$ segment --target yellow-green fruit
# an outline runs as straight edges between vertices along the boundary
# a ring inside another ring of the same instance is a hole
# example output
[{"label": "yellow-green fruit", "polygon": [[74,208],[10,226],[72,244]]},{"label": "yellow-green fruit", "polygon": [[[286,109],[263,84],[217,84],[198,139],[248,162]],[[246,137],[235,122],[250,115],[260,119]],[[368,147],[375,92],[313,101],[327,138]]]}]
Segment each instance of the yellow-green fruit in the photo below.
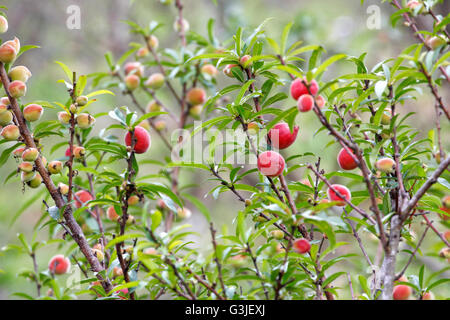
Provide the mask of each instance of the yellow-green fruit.
[{"label": "yellow-green fruit", "polygon": [[23,151],[22,156],[23,161],[30,161],[32,162],[36,160],[39,155],[39,151],[35,148],[29,148]]},{"label": "yellow-green fruit", "polygon": [[433,50],[434,50],[445,44],[446,44],[446,40],[440,37],[439,37],[434,36],[427,39],[426,40],[426,44]]},{"label": "yellow-green fruit", "polygon": [[379,170],[385,173],[388,173],[393,171],[395,165],[395,161],[393,159],[387,158],[382,158],[376,162],[375,167]]},{"label": "yellow-green fruit", "polygon": [[157,121],[156,121],[154,125],[156,130],[159,131],[163,131],[166,127],[166,122],[163,120],[159,120]]},{"label": "yellow-green fruit", "polygon": [[202,66],[201,71],[202,74],[208,78],[214,78],[218,75],[218,71],[216,67],[214,65],[210,64],[205,64],[207,65]]},{"label": "yellow-green fruit", "polygon": [[145,69],[144,71],[144,66],[139,62],[129,62],[125,64],[124,69],[126,75],[133,74],[134,74],[140,78],[143,76]]},{"label": "yellow-green fruit", "polygon": [[141,122],[137,125],[147,130],[148,131],[149,131],[151,127],[148,121],[146,120],[145,120]]},{"label": "yellow-green fruit", "polygon": [[78,112],[78,108],[76,104],[71,104],[69,108],[69,110],[72,114],[76,114]]},{"label": "yellow-green fruit", "polygon": [[32,172],[34,168],[34,164],[30,162],[25,161],[21,163],[20,163],[18,167],[20,171],[25,172]]},{"label": "yellow-green fruit", "polygon": [[97,249],[92,249],[93,254],[95,255],[97,259],[101,262],[104,260],[104,255],[102,251]]},{"label": "yellow-green fruit", "polygon": [[76,102],[78,106],[84,106],[88,103],[89,99],[87,96],[79,96],[78,98],[77,96]]},{"label": "yellow-green fruit", "polygon": [[207,99],[206,92],[203,88],[193,88],[189,90],[186,96],[186,98],[189,104],[194,105],[199,105],[205,103]]},{"label": "yellow-green fruit", "polygon": [[77,159],[82,159],[85,155],[85,149],[84,147],[80,147],[78,146],[73,149],[74,158],[75,157]]},{"label": "yellow-green fruit", "polygon": [[37,104],[32,104],[28,105],[24,108],[23,113],[24,117],[27,121],[32,122],[38,121],[41,117],[44,111],[42,106]]},{"label": "yellow-green fruit", "polygon": [[129,215],[127,220],[126,224],[129,225],[133,224],[135,221],[135,217],[131,215]]},{"label": "yellow-green fruit", "polygon": [[389,125],[391,121],[392,115],[391,111],[389,110],[385,110],[382,115],[381,118],[381,123],[384,125]]},{"label": "yellow-green fruit", "polygon": [[19,158],[19,157],[21,158],[23,153],[25,149],[25,147],[18,147],[20,148],[16,148],[15,151],[14,149],[12,153],[15,158]]},{"label": "yellow-green fruit", "polygon": [[137,75],[133,74],[130,74],[125,77],[125,84],[128,90],[132,91],[138,88],[140,84],[140,79]]},{"label": "yellow-green fruit", "polygon": [[148,40],[148,44],[150,47],[151,48],[155,50],[157,49],[159,45],[159,41],[157,37],[153,35],[151,35]]},{"label": "yellow-green fruit", "polygon": [[76,118],[77,124],[81,129],[87,129],[91,127],[95,122],[96,121],[94,117],[93,118],[90,114],[84,113],[78,114]]},{"label": "yellow-green fruit", "polygon": [[189,31],[190,26],[188,21],[186,19],[182,19],[180,24],[180,20],[177,18],[175,21],[173,26],[175,31],[177,32],[181,32],[181,31],[185,32],[185,33]]},{"label": "yellow-green fruit", "polygon": [[154,73],[156,74],[152,74],[145,83],[145,86],[154,90],[157,90],[164,86],[165,79],[164,75],[160,73]]},{"label": "yellow-green fruit", "polygon": [[250,122],[249,124],[248,122],[247,129],[249,134],[252,135],[256,135],[259,131],[260,130],[259,125],[255,122]]},{"label": "yellow-green fruit", "polygon": [[6,41],[4,44],[4,45],[8,45],[12,46],[15,50],[17,54],[20,52],[20,48],[21,48],[20,44],[20,40],[16,37],[12,40]]},{"label": "yellow-green fruit", "polygon": [[17,80],[12,82],[11,82],[8,87],[8,90],[11,96],[16,99],[25,96],[27,89],[26,85],[24,82]]},{"label": "yellow-green fruit", "polygon": [[177,213],[178,217],[182,219],[187,219],[191,217],[192,213],[188,208],[178,208]]},{"label": "yellow-green fruit", "polygon": [[137,51],[136,56],[139,58],[143,58],[149,55],[149,50],[147,48],[143,47],[141,48]]},{"label": "yellow-green fruit", "polygon": [[40,174],[38,172],[34,177],[34,178],[27,182],[28,186],[32,188],[37,188],[41,185],[42,181],[42,178]]},{"label": "yellow-green fruit", "polygon": [[69,186],[63,183],[59,183],[58,186],[58,188],[61,194],[64,195],[68,194],[69,190]]},{"label": "yellow-green fruit", "polygon": [[114,267],[113,270],[113,276],[114,278],[118,277],[123,276],[123,270],[119,267]]},{"label": "yellow-green fruit", "polygon": [[271,234],[275,239],[280,240],[284,238],[284,234],[283,231],[279,230],[274,230],[270,232],[272,233]]},{"label": "yellow-green fruit", "polygon": [[19,138],[20,134],[19,128],[15,125],[11,124],[4,127],[1,132],[1,136],[6,140],[7,140],[11,141],[16,140]]},{"label": "yellow-green fruit", "polygon": [[62,170],[62,168],[63,166],[61,161],[51,161],[48,165],[48,171],[52,174],[59,174]]},{"label": "yellow-green fruit", "polygon": [[190,108],[189,110],[189,114],[194,118],[198,119],[200,117],[203,110],[203,105],[198,104],[200,105],[195,105]]},{"label": "yellow-green fruit", "polygon": [[9,102],[8,104],[4,104],[2,101],[0,104],[0,115],[7,112],[8,110],[8,106]]},{"label": "yellow-green fruit", "polygon": [[11,123],[13,119],[13,114],[9,111],[5,111],[7,112],[0,113],[0,126],[5,126]]},{"label": "yellow-green fruit", "polygon": [[12,82],[18,80],[23,82],[27,82],[32,75],[32,74],[28,68],[24,66],[15,66],[17,67],[13,67],[9,72],[8,75]]},{"label": "yellow-green fruit", "polygon": [[0,103],[7,106],[10,105],[9,97],[5,96],[5,97],[0,98]]},{"label": "yellow-green fruit", "polygon": [[146,109],[148,113],[153,112],[160,112],[162,108],[156,101],[152,100],[147,104],[147,109]]},{"label": "yellow-green fruit", "polygon": [[0,15],[0,33],[6,33],[8,29],[8,23],[7,19],[3,16]]},{"label": "yellow-green fruit", "polygon": [[33,179],[34,178],[36,173],[34,171],[28,172],[26,172],[22,171],[21,174],[21,178],[22,182],[27,182]]},{"label": "yellow-green fruit", "polygon": [[250,199],[245,199],[245,206],[251,206],[252,204],[252,200]]},{"label": "yellow-green fruit", "polygon": [[59,119],[60,123],[65,125],[69,124],[71,119],[71,115],[69,113],[65,112],[58,112],[57,117],[58,115],[58,121]]}]

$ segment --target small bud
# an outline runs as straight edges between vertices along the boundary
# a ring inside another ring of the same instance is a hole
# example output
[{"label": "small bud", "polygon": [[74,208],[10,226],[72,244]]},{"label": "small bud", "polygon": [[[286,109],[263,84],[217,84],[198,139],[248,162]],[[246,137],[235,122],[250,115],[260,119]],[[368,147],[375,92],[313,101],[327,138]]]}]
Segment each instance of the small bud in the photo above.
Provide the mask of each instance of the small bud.
[{"label": "small bud", "polygon": [[2,135],[4,139],[11,141],[16,140],[19,138],[20,134],[19,128],[15,125],[11,124],[4,127],[1,132],[1,137]]},{"label": "small bud", "polygon": [[78,106],[84,106],[88,103],[89,99],[87,96],[79,96],[78,98],[77,96],[76,102]]},{"label": "small bud", "polygon": [[376,162],[375,167],[382,172],[387,173],[392,172],[392,169],[393,171],[395,165],[395,161],[389,158],[382,158]]},{"label": "small bud", "polygon": [[164,85],[165,79],[164,75],[160,73],[154,73],[156,74],[152,74],[145,83],[145,86],[154,90],[158,90],[159,89]]},{"label": "small bud", "polygon": [[189,23],[186,19],[182,19],[180,24],[180,20],[178,19],[176,19],[173,26],[175,31],[177,32],[181,32],[182,29],[184,33],[188,32],[190,27]]},{"label": "small bud", "polygon": [[23,161],[28,161],[32,162],[36,160],[37,159],[39,155],[39,151],[35,148],[31,148],[27,149],[23,152],[22,157]]},{"label": "small bud", "polygon": [[0,33],[6,33],[8,29],[8,22],[6,18],[2,15],[0,15]]},{"label": "small bud", "polygon": [[34,171],[28,172],[22,171],[21,174],[21,178],[22,182],[26,182],[30,181],[34,178],[36,173]]},{"label": "small bud", "polygon": [[12,122],[13,118],[13,116],[12,112],[8,111],[5,112],[1,113],[0,114],[0,126],[6,126]]},{"label": "small bud", "polygon": [[182,219],[187,219],[191,217],[192,213],[188,208],[178,208],[177,213],[178,217]]},{"label": "small bud", "polygon": [[23,113],[25,119],[30,122],[38,121],[41,117],[43,113],[43,107],[37,104],[30,104],[24,108]]},{"label": "small bud", "polygon": [[51,161],[48,165],[48,171],[52,174],[59,174],[62,170],[62,168],[63,166],[61,161]]},{"label": "small bud", "polygon": [[127,62],[124,67],[125,75],[134,74],[140,78],[143,76],[144,72],[144,66],[139,62]]},{"label": "small bud", "polygon": [[233,78],[234,76],[232,72],[232,68],[237,67],[237,65],[235,64],[228,64],[228,66],[227,64],[223,70],[223,73],[227,76]]},{"label": "small bud", "polygon": [[42,181],[42,178],[40,174],[38,173],[35,174],[34,178],[27,182],[28,186],[35,189],[36,188],[37,188],[41,185]]},{"label": "small bud", "polygon": [[84,147],[80,147],[78,146],[74,148],[73,153],[75,158],[78,159],[82,159],[85,155],[85,149]]},{"label": "small bud", "polygon": [[81,113],[76,117],[77,125],[82,129],[87,129],[91,127],[95,122],[96,121],[94,117],[93,117],[89,114],[85,113]]},{"label": "small bud", "polygon": [[133,74],[132,74],[125,76],[125,84],[128,90],[132,91],[138,88],[140,84],[140,79],[137,75]]},{"label": "small bud", "polygon": [[60,123],[65,125],[69,124],[71,119],[71,115],[69,113],[65,112],[58,112],[57,117],[58,115],[58,121],[59,119]]},{"label": "small bud", "polygon": [[58,188],[61,194],[63,195],[67,195],[69,191],[69,186],[63,183],[59,183],[58,186]]},{"label": "small bud", "polygon": [[17,80],[10,83],[8,89],[9,92],[12,97],[17,99],[22,97],[25,96],[27,89],[26,85],[24,82]]},{"label": "small bud", "polygon": [[76,104],[71,104],[69,110],[72,114],[76,114],[78,110],[78,108]]},{"label": "small bud", "polygon": [[252,57],[249,55],[243,55],[245,56],[241,57],[240,61],[239,61],[241,66],[244,68],[248,68],[252,66],[252,62],[248,63],[248,62]]},{"label": "small bud", "polygon": [[152,35],[149,37],[148,44],[151,48],[155,50],[157,49],[159,45],[159,41],[157,37],[153,35]]},{"label": "small bud", "polygon": [[34,164],[30,162],[25,161],[25,162],[20,163],[18,167],[20,171],[29,173],[30,171],[31,173],[34,169]]},{"label": "small bud", "polygon": [[18,80],[23,82],[26,83],[32,75],[32,74],[28,68],[24,66],[16,66],[9,71],[8,75],[12,82]]}]

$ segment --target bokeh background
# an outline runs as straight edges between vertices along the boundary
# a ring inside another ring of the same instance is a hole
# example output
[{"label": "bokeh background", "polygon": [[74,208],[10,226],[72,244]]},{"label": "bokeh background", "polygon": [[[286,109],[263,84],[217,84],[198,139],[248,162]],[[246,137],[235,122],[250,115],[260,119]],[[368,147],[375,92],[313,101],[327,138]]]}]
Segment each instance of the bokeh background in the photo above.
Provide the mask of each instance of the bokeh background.
[{"label": "bokeh background", "polygon": [[[20,38],[22,45],[33,44],[42,47],[24,54],[17,63],[28,66],[33,74],[25,101],[42,100],[65,102],[68,94],[58,80],[64,76],[55,60],[62,61],[80,74],[107,71],[104,53],[111,50],[116,58],[128,50],[130,41],[141,41],[129,32],[129,28],[122,20],[133,20],[145,25],[153,19],[166,25],[157,32],[161,47],[178,47],[179,42],[172,28],[176,7],[163,5],[158,1],[129,0],[87,1],[49,0],[45,1],[25,0],[6,0],[1,3],[8,7],[9,32],[2,39],[7,40],[16,36]],[[371,67],[381,60],[397,56],[405,46],[414,42],[413,36],[406,27],[392,28],[389,18],[393,11],[388,4],[372,1],[340,0],[303,1],[299,0],[218,0],[216,5],[210,0],[183,0],[185,17],[189,22],[192,30],[206,36],[208,18],[216,19],[216,34],[222,40],[229,39],[240,25],[250,30],[267,18],[273,18],[266,26],[267,34],[278,40],[285,23],[294,21],[289,43],[300,40],[308,44],[322,44],[329,55],[341,52],[357,56],[367,51],[366,63]],[[33,228],[42,215],[42,206],[39,199],[22,213],[21,206],[41,191],[27,190],[24,194],[18,177],[5,184],[0,179],[0,248],[9,243],[18,243],[16,233],[24,233],[29,239],[34,235]],[[300,135],[295,145],[288,150],[286,154],[313,152],[322,157],[323,167],[327,170],[335,170],[337,165],[335,160],[336,146],[323,148],[331,139],[324,134],[314,135],[319,123],[312,113],[297,117],[297,123],[300,127]],[[16,276],[21,270],[32,268],[31,260],[26,255],[0,254],[0,299],[16,299],[12,294],[19,291],[35,294],[34,284]],[[402,114],[413,110],[418,113],[410,119],[410,123],[421,129],[421,137],[425,137],[434,124],[434,108],[428,90],[424,87],[424,94],[415,101],[408,101],[401,109]],[[204,201],[211,211],[217,227],[227,226],[231,229],[232,220],[241,206],[230,194],[226,193],[216,202],[209,195]],[[415,273],[420,265],[426,264],[429,269],[436,271],[445,266],[445,262],[435,257],[440,248],[436,243],[434,234],[430,231],[423,246],[422,254],[409,272]],[[202,198],[215,183],[208,180],[211,176],[183,171],[182,184],[198,183],[191,191]],[[203,216],[194,210],[194,216],[187,221],[202,235],[194,239],[199,247],[210,248],[208,226]],[[124,96],[103,97],[88,110],[93,113],[112,110],[115,106],[132,105]],[[78,5],[81,10],[81,30],[71,30],[66,27],[67,9],[70,5]],[[369,5],[377,5],[381,14],[381,29],[371,30],[367,27]],[[362,260],[349,259],[336,266],[340,268],[350,268],[356,274],[365,274],[365,268]],[[50,246],[38,251],[38,261],[40,269],[45,269],[49,258],[55,254],[56,247]],[[152,150],[143,157],[161,159],[163,147],[154,134]],[[0,177],[6,177],[16,166],[14,159],[10,159],[0,170]],[[450,152],[449,123],[443,125],[444,148]],[[445,1],[435,11],[445,15],[450,11],[450,1]],[[376,245],[363,233],[364,240],[368,243],[372,258],[376,253]],[[441,298],[449,296],[450,289],[443,286],[434,293]],[[342,67],[332,67],[324,78],[346,71]],[[303,168],[294,172],[288,179],[303,179]],[[356,243],[350,238],[351,245],[346,247],[346,251],[359,253]],[[450,99],[448,86],[441,90],[447,105]],[[56,118],[56,110],[47,109],[45,119]],[[34,234],[39,239],[44,239],[48,236],[45,229]],[[156,169],[147,165],[141,174],[151,174]],[[99,120],[94,132],[98,132],[107,123]],[[424,227],[419,224],[412,226],[419,236]],[[408,255],[402,254],[399,266],[403,265]],[[429,23],[419,19],[420,26],[430,27]],[[219,76],[219,86],[229,81]],[[160,96],[163,100],[170,104],[170,97]],[[342,297],[349,297],[349,292],[342,291]],[[20,212],[19,218],[12,224],[13,218]],[[142,95],[142,103],[147,103]]]}]

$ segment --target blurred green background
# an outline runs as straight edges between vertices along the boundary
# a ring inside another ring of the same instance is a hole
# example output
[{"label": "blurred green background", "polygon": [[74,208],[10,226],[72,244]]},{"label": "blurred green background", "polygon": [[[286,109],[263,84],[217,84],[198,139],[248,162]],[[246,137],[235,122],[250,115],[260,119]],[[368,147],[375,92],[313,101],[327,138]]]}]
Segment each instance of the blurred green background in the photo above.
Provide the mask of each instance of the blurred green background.
[{"label": "blurred green background", "polygon": [[[8,9],[9,30],[2,40],[8,40],[16,36],[20,38],[22,45],[33,44],[42,47],[25,53],[15,64],[27,65],[33,74],[29,84],[25,102],[41,100],[66,102],[67,96],[65,89],[57,80],[63,78],[63,72],[53,61],[62,61],[80,74],[107,71],[104,52],[111,50],[116,58],[128,50],[130,41],[141,41],[129,32],[129,28],[122,20],[132,20],[144,25],[153,20],[164,23],[165,27],[157,32],[161,47],[179,46],[179,41],[172,28],[176,7],[163,5],[158,0],[150,1],[137,0],[132,3],[126,0],[90,1],[51,0],[47,1],[23,0],[1,1]],[[397,56],[403,48],[414,41],[412,34],[403,25],[393,30],[389,18],[393,11],[387,3],[382,4],[378,1],[367,1],[362,5],[356,0],[327,0],[313,1],[291,0],[218,0],[217,6],[211,0],[183,0],[185,9],[184,15],[193,30],[206,37],[208,18],[216,19],[216,35],[222,40],[229,39],[239,26],[254,28],[266,18],[273,18],[265,28],[269,36],[278,40],[284,26],[290,21],[294,22],[289,43],[302,39],[306,44],[322,44],[329,55],[341,52],[357,56],[367,51],[367,65],[371,67],[381,60]],[[33,234],[33,227],[41,216],[42,208],[40,198],[11,225],[12,220],[22,206],[40,191],[28,190],[24,193],[17,177],[4,184],[2,178],[0,188],[0,247],[10,243],[18,243],[16,233],[24,233],[29,239]],[[296,121],[300,128],[300,135],[295,145],[282,153],[289,155],[298,153],[313,152],[322,158],[323,167],[327,170],[336,170],[337,146],[323,148],[331,139],[324,133],[313,136],[320,124],[311,112],[297,117]],[[0,293],[0,299],[11,299],[14,292],[22,291],[35,295],[34,285],[16,276],[21,270],[32,268],[30,257],[0,253]],[[434,124],[434,108],[427,89],[423,88],[425,93],[416,101],[409,101],[400,109],[402,113],[413,111],[420,113],[410,118],[410,123],[422,131],[421,137],[425,137]],[[230,230],[232,220],[241,206],[234,198],[232,194],[226,193],[216,202],[209,195],[204,201],[211,210],[216,226],[228,225]],[[438,270],[445,266],[444,262],[435,257],[441,246],[436,243],[434,234],[430,231],[423,246],[423,254],[410,272],[415,272],[423,262],[432,270]],[[211,176],[183,170],[182,184],[196,183],[200,186],[190,190],[201,199],[216,182],[207,181]],[[119,95],[115,97],[103,97],[88,109],[92,113],[112,110],[115,106],[132,105],[126,97]],[[210,247],[208,225],[201,214],[193,210],[195,215],[187,221],[203,236],[194,239],[199,246],[206,242],[202,249]],[[70,5],[78,5],[81,10],[81,30],[71,30],[66,27],[67,9]],[[381,29],[371,30],[367,27],[367,8],[372,5],[377,5],[381,14]],[[337,267],[352,270],[352,276],[366,273],[362,256],[360,261],[353,259],[339,263]],[[140,158],[162,159],[164,148],[154,134],[152,149]],[[41,270],[45,269],[49,258],[55,254],[56,246],[50,246],[38,252],[38,263]],[[10,159],[0,169],[0,176],[6,178],[16,167],[15,159]],[[445,150],[450,151],[448,122],[443,127]],[[355,240],[347,238],[351,244],[340,251],[359,252]],[[450,288],[443,286],[434,293],[439,297],[449,297]],[[294,172],[288,177],[291,181],[303,179],[303,168]],[[372,258],[376,253],[376,244],[363,234],[369,245]],[[140,174],[155,174],[155,167],[145,165]],[[44,119],[56,118],[56,110],[46,109]],[[348,70],[332,67],[325,78]],[[436,10],[445,14],[449,12],[450,0]],[[62,149],[50,156],[48,147],[44,153],[48,160],[59,157]],[[97,122],[94,133],[106,126],[106,119]],[[448,87],[441,89],[447,104],[450,99]],[[46,229],[37,232],[37,239],[47,239]],[[424,227],[420,224],[412,226],[419,236]],[[219,87],[230,80],[219,75]],[[428,21],[419,20],[420,27],[429,27]],[[408,255],[402,254],[399,266],[405,263]],[[349,298],[349,291],[344,290],[341,297]],[[147,103],[145,96],[140,96],[142,105]],[[169,102],[171,98],[162,96],[162,100]],[[2,144],[0,152],[6,148]],[[345,280],[340,285],[346,287]],[[45,142],[52,144],[57,140]]]}]

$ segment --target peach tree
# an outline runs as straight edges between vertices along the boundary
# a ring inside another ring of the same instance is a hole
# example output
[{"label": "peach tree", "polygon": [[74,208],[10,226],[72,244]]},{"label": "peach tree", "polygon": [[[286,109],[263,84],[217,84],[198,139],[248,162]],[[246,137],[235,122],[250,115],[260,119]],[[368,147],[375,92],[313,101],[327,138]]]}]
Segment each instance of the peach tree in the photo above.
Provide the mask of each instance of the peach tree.
[{"label": "peach tree", "polygon": [[[449,234],[438,230],[448,227],[450,208],[449,157],[444,151],[448,143],[449,109],[440,92],[448,87],[449,34],[446,30],[450,18],[434,14],[433,7],[437,1],[388,1],[397,11],[390,17],[394,27],[402,19],[418,40],[395,57],[382,61],[370,68],[365,62],[365,53],[355,57],[343,53],[329,56],[322,46],[289,41],[290,22],[277,40],[265,34],[266,20],[254,30],[239,28],[231,40],[217,38],[212,18],[203,34],[192,31],[183,14],[182,0],[176,0],[173,28],[180,41],[173,49],[159,47],[158,31],[168,26],[154,20],[145,25],[126,21],[137,40],[118,60],[109,52],[105,56],[108,69],[81,76],[59,61],[65,79],[57,81],[67,93],[66,101],[49,102],[43,97],[31,98],[26,95],[27,81],[32,75],[28,68],[17,64],[21,55],[35,46],[22,46],[18,37],[0,45],[0,75],[4,94],[0,106],[2,165],[12,156],[18,163],[5,182],[20,176],[25,194],[30,189],[41,189],[32,200],[42,199],[44,206],[35,232],[48,232],[48,241],[37,241],[20,233],[19,244],[10,244],[3,249],[31,256],[33,268],[19,274],[36,283],[37,295],[15,294],[28,299],[75,299],[79,297],[101,299],[157,299],[163,296],[173,299],[329,299],[348,296],[354,299],[431,299],[432,289],[449,281],[439,276],[449,268],[434,273],[422,266],[416,275],[408,272],[428,232],[441,252],[434,259],[449,259]],[[182,171],[207,174],[215,186],[206,193],[220,204],[222,193],[232,193],[243,208],[233,214],[234,230],[217,231],[212,210],[179,178]],[[339,153],[328,155],[337,161],[338,171],[323,166],[320,158],[310,152],[283,157],[284,150],[301,141],[300,119],[307,112],[316,114],[316,135],[328,135],[329,143],[322,147],[339,146]],[[431,92],[422,108],[435,109],[434,128],[424,135],[412,125],[417,114],[408,111],[408,103],[426,90]],[[202,214],[209,224],[210,243],[196,243],[188,222],[192,214]],[[102,114],[95,111],[97,95],[122,95],[129,100],[128,106],[117,106]],[[48,262],[39,260],[39,248],[56,243],[60,251]],[[367,267],[367,272],[347,272],[339,263],[352,258]],[[381,261],[375,261],[362,234],[370,235],[381,249]],[[351,67],[354,71],[333,77],[327,71],[334,63]],[[156,138],[162,142],[163,162],[152,155],[152,143]],[[419,30],[415,20],[419,15],[433,22],[432,30]],[[414,238],[409,225],[423,220],[425,230]],[[82,276],[70,283],[60,278],[72,269]],[[5,13],[0,16],[0,32],[9,29]],[[52,120],[40,121],[43,112],[55,112]],[[292,173],[301,170],[306,178],[296,182]],[[227,86],[219,86],[218,77],[229,77]],[[398,255],[407,254],[408,260],[400,265]],[[170,103],[161,98],[162,93],[171,96]],[[339,250],[353,244],[356,250]],[[91,130],[104,123],[98,134]],[[203,134],[203,140],[195,141],[196,134]],[[412,249],[400,250],[403,242]],[[222,134],[232,131],[233,138]],[[198,247],[208,247],[206,254]],[[342,239],[354,239],[350,244]]]}]

